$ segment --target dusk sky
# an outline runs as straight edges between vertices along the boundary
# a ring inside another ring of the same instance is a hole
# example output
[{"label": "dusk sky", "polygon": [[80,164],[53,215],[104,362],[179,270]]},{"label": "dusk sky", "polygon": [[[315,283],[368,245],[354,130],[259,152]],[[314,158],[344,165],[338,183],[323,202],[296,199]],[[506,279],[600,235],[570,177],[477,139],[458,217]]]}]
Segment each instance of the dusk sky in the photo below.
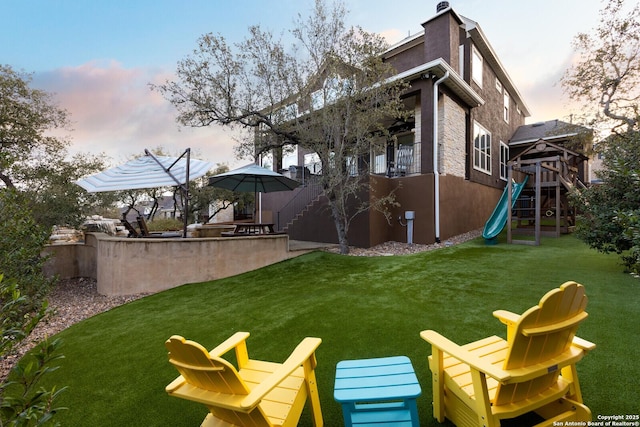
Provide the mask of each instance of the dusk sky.
[{"label": "dusk sky", "polygon": [[[295,14],[308,15],[313,5],[313,0],[278,0],[271,2],[247,0],[241,2],[216,0],[0,0],[4,17],[0,32],[0,63],[12,66],[15,70],[33,74],[32,86],[53,93],[59,106],[69,111],[74,129],[67,133],[72,142],[71,152],[105,153],[114,165],[159,145],[176,155],[189,146],[198,158],[235,167],[248,163],[250,159],[238,160],[233,155],[234,140],[231,133],[218,127],[200,128],[182,128],[175,123],[176,112],[169,102],[148,88],[149,83],[160,83],[173,78],[177,62],[190,54],[196,46],[197,37],[209,32],[219,33],[232,42],[242,40],[247,34],[248,26],[257,24],[277,34],[292,28]],[[566,120],[572,112],[560,85],[560,79],[571,63],[573,53],[571,43],[577,33],[591,31],[598,23],[599,0],[547,0],[525,1],[501,0],[454,0],[449,2],[457,13],[478,22],[533,114],[526,123],[558,118]],[[350,12],[346,19],[348,23],[385,36],[391,44],[421,30],[421,23],[435,15],[437,0],[345,0]]]}]

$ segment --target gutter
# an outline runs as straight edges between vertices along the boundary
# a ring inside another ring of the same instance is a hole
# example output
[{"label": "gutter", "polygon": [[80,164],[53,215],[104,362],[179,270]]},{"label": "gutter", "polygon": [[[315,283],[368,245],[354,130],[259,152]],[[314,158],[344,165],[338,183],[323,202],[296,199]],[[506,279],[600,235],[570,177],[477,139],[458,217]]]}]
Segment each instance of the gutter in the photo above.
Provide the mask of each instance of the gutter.
[{"label": "gutter", "polygon": [[410,69],[390,77],[387,81],[394,81],[400,79],[410,82],[415,79],[423,78],[429,75],[436,76],[450,75],[446,85],[470,107],[477,107],[485,104],[484,99],[477,93],[471,87],[448,63],[441,58],[437,59]]},{"label": "gutter", "polygon": [[439,153],[438,148],[438,96],[439,92],[438,89],[440,84],[444,81],[449,78],[449,71],[446,71],[444,75],[434,83],[433,88],[433,155],[434,187],[435,224],[435,242],[440,244],[440,192],[438,158]]}]

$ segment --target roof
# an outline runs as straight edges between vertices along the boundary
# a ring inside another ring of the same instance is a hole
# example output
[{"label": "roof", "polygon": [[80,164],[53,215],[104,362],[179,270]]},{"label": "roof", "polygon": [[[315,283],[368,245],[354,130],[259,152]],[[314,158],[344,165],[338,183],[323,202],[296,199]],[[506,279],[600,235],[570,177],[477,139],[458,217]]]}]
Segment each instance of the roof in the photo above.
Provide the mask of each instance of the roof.
[{"label": "roof", "polygon": [[[440,11],[423,23],[423,25],[444,14],[449,13],[456,19],[465,30],[487,63],[491,65],[494,71],[511,97],[517,104],[525,117],[531,116],[529,108],[518,90],[492,47],[477,22],[458,14],[453,8],[449,7]],[[424,30],[404,39],[387,49],[382,55],[387,55],[391,53],[397,54],[418,44],[424,42]],[[458,74],[450,67],[449,67],[453,73]]]},{"label": "roof", "polygon": [[418,78],[430,78],[430,75],[438,79],[448,74],[448,78],[442,83],[448,87],[470,106],[475,107],[483,105],[485,102],[480,95],[475,92],[468,83],[464,81],[456,71],[441,57],[436,60],[423,64],[391,77],[391,79],[405,79],[410,80]]},{"label": "roof", "polygon": [[592,132],[587,128],[556,119],[543,122],[537,122],[532,124],[520,126],[509,141],[509,145],[513,146],[532,143],[540,140],[551,141],[565,139],[585,133]]}]

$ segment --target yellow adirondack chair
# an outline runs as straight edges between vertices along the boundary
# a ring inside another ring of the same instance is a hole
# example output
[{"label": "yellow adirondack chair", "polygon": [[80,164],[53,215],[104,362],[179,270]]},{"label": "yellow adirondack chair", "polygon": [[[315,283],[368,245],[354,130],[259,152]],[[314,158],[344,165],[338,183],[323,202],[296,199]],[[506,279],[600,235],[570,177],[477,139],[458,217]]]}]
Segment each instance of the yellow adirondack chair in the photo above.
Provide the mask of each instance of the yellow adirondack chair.
[{"label": "yellow adirondack chair", "polygon": [[421,337],[432,345],[432,354],[429,358],[429,366],[432,373],[434,417],[440,422],[444,422],[445,417],[459,427],[500,427],[500,420],[512,418],[534,411],[545,420],[536,426],[550,426],[563,421],[591,421],[591,411],[584,405],[575,365],[589,351],[595,348],[594,344],[575,336],[578,326],[587,316],[585,309],[587,301],[583,286],[575,282],[566,282],[558,288],[550,291],[534,306],[520,316],[500,309],[493,313],[507,328],[507,340],[493,336],[466,345],[460,346],[432,330],[421,331]]},{"label": "yellow adirondack chair", "polygon": [[[165,344],[169,351],[169,361],[174,365],[181,375],[167,386],[166,390],[170,395],[198,402],[207,406],[210,412],[201,425],[206,427],[237,426],[267,427],[278,426],[296,426],[308,397],[314,425],[320,427],[323,423],[314,369],[316,365],[315,351],[322,341],[318,338],[305,338],[283,364],[249,359],[246,343],[249,332],[238,332],[209,352],[199,344],[176,335],[172,336]],[[222,355],[234,349],[238,370],[233,364],[222,358]]]}]

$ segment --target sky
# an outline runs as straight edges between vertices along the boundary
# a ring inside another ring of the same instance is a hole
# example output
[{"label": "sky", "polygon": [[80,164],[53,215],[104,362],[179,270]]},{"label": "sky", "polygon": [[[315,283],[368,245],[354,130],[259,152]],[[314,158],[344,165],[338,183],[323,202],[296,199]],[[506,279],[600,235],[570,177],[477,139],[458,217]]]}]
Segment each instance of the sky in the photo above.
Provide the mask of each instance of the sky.
[{"label": "sky", "polygon": [[[309,15],[314,0],[245,0],[240,2],[231,0],[0,0],[4,19],[0,29],[0,63],[10,65],[14,70],[32,74],[32,87],[52,93],[56,102],[70,113],[72,128],[64,134],[71,140],[70,154],[81,152],[104,156],[113,166],[158,146],[177,156],[190,147],[194,157],[235,168],[251,161],[234,157],[235,134],[218,126],[199,128],[180,127],[175,120],[177,114],[173,106],[148,86],[174,79],[177,62],[193,53],[200,35],[217,32],[232,42],[239,42],[247,35],[249,26],[258,25],[277,34],[291,30],[296,14]],[[450,4],[456,12],[478,23],[523,97],[532,114],[527,123],[559,118],[567,120],[572,108],[561,88],[560,79],[573,60],[572,41],[579,32],[589,32],[598,24],[598,12],[602,5],[600,0],[450,0]],[[345,18],[347,23],[384,36],[392,44],[421,30],[421,24],[435,14],[438,0],[344,0],[349,13]]]}]

